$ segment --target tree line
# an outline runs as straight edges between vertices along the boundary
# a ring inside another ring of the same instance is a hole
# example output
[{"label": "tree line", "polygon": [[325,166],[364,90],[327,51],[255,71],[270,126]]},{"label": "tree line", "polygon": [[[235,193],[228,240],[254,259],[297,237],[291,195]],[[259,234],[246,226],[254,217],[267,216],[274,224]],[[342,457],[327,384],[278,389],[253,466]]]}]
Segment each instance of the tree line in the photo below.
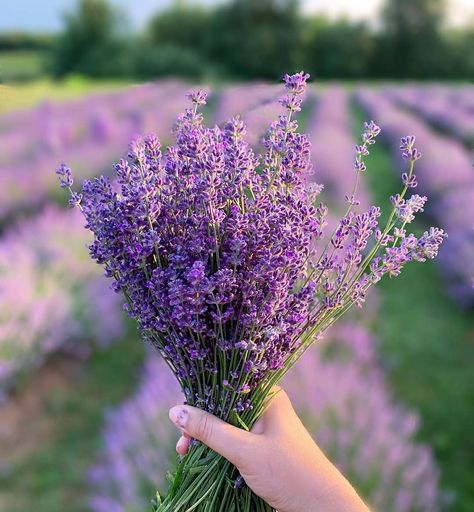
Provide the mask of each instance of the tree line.
[{"label": "tree line", "polygon": [[364,22],[355,22],[347,19],[331,20],[325,16],[303,14],[298,0],[234,0],[211,8],[189,4],[183,0],[178,0],[169,8],[155,14],[141,32],[132,32],[124,15],[105,0],[78,0],[76,8],[65,16],[63,32],[55,40],[50,51],[49,69],[57,78],[74,72],[94,77],[130,77],[148,79],[169,75],[191,78],[258,79],[274,79],[283,73],[297,69],[304,69],[322,79],[472,79],[474,75],[474,23],[462,29],[447,29],[442,22],[447,10],[445,0],[386,0],[374,27]]}]

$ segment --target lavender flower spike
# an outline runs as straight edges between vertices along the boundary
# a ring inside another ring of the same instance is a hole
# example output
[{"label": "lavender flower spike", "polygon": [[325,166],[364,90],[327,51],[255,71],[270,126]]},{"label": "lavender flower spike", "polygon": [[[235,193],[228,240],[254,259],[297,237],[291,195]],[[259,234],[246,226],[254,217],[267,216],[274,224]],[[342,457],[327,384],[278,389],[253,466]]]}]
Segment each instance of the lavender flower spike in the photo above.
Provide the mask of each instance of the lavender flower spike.
[{"label": "lavender flower spike", "polygon": [[65,164],[63,163],[58,167],[59,168],[55,171],[59,178],[61,187],[69,189],[73,184],[72,170]]}]

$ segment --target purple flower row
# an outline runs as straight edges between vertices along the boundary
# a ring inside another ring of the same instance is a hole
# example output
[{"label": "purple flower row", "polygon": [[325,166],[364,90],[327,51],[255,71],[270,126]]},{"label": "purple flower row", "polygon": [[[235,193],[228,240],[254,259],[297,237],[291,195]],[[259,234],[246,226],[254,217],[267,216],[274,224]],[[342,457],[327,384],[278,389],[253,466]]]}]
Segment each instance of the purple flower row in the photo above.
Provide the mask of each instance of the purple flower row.
[{"label": "purple flower row", "polygon": [[432,86],[392,87],[387,90],[387,94],[402,106],[411,110],[436,127],[457,138],[470,146],[474,141],[474,86],[459,88],[436,85]]},{"label": "purple flower row", "polygon": [[441,270],[447,281],[449,289],[461,305],[468,307],[474,305],[474,291],[472,287],[472,277],[474,273],[474,172],[470,153],[462,144],[453,139],[436,133],[421,119],[412,113],[401,109],[387,94],[364,87],[356,92],[356,100],[370,115],[380,120],[384,127],[383,136],[391,149],[395,165],[400,166],[399,149],[399,138],[410,129],[417,134],[417,144],[423,155],[417,164],[416,175],[420,177],[420,187],[423,193],[429,193],[432,200],[428,210],[429,214],[434,217],[449,234],[440,251],[439,260]]},{"label": "purple flower row", "polygon": [[344,198],[358,201],[362,210],[368,209],[370,205],[370,197],[364,183],[359,182],[357,192],[357,197],[352,198],[356,175],[354,171],[354,162],[356,142],[352,130],[352,119],[350,110],[348,93],[342,87],[332,86],[320,92],[316,98],[316,104],[308,126],[308,131],[312,147],[313,178],[319,183],[324,183],[323,196],[335,210],[340,212],[347,208]]},{"label": "purple flower row", "polygon": [[119,299],[109,288],[98,267],[87,258],[85,247],[90,238],[83,228],[83,221],[78,212],[49,207],[35,218],[21,221],[5,233],[0,241],[0,393],[4,393],[14,386],[18,377],[39,366],[51,353],[62,350],[79,355],[87,355],[92,345],[103,345],[109,343],[122,334],[122,318]]},{"label": "purple flower row", "polygon": [[113,158],[136,134],[156,130],[165,140],[170,138],[172,126],[177,113],[184,108],[185,85],[178,82],[163,82],[129,88],[125,91],[96,95],[81,100],[58,104],[46,103],[32,110],[15,112],[0,117],[0,146],[2,150],[0,157],[0,217],[10,216],[18,211],[37,207],[46,201],[55,190],[55,181],[51,171],[63,159],[73,162],[78,173],[83,178],[95,176],[111,165]]}]

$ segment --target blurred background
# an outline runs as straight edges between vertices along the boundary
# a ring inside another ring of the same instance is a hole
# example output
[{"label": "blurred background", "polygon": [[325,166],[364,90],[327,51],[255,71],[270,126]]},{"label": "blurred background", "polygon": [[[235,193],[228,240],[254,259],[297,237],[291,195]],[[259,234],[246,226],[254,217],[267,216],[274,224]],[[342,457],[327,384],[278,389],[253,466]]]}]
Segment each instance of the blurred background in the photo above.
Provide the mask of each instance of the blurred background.
[{"label": "blurred background", "polygon": [[469,0],[206,0],[107,0],[18,0],[2,6],[0,20],[0,511],[5,512],[141,512],[147,509],[156,489],[166,491],[166,472],[176,464],[173,451],[176,434],[167,422],[167,410],[180,399],[175,383],[155,355],[147,351],[98,268],[86,255],[89,238],[79,214],[68,208],[53,171],[65,160],[80,180],[112,171],[112,163],[124,155],[131,137],[156,131],[165,146],[171,142],[174,118],[186,106],[185,91],[199,83],[210,92],[204,119],[217,124],[240,112],[247,123],[249,141],[256,146],[269,122],[278,114],[281,74],[303,69],[313,75],[299,126],[311,137],[316,181],[325,184],[323,195],[335,216],[344,208],[344,196],[353,188],[352,154],[365,120],[373,119],[383,128],[379,143],[372,149],[360,195],[361,207],[379,203],[387,216],[390,195],[399,191],[402,166],[398,149],[400,136],[414,133],[423,156],[416,169],[420,192],[430,197],[429,205],[413,226],[418,233],[434,223],[450,233],[437,261],[410,265],[399,279],[382,281],[363,311],[352,313],[306,356],[297,374],[289,376],[285,385],[311,434],[377,511],[390,512],[474,511],[474,203],[474,4]]}]

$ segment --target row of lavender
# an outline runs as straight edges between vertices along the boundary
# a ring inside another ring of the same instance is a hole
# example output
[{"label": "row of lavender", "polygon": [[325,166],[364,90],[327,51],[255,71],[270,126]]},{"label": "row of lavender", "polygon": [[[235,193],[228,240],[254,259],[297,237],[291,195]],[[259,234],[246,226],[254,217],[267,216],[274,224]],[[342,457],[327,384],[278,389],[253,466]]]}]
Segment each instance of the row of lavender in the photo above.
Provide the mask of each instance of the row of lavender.
[{"label": "row of lavender", "polygon": [[122,332],[123,325],[118,297],[109,290],[106,281],[100,275],[96,266],[87,257],[85,249],[88,237],[84,230],[82,217],[77,212],[62,210],[54,206],[48,206],[43,212],[34,218],[21,221],[0,239],[0,402],[14,386],[18,380],[42,364],[49,355],[60,350],[82,357],[86,356],[95,345],[103,346],[115,340]]},{"label": "row of lavender", "polygon": [[439,134],[418,116],[400,107],[395,97],[401,97],[400,93],[395,94],[393,89],[385,91],[362,88],[355,93],[356,102],[372,117],[377,119],[383,128],[382,134],[392,153],[395,169],[400,169],[399,145],[400,137],[408,132],[416,134],[417,144],[423,156],[417,164],[417,172],[423,192],[430,196],[430,200],[428,214],[435,218],[442,228],[448,232],[448,238],[441,249],[438,261],[441,267],[441,271],[454,298],[465,307],[472,307],[474,303],[474,291],[472,284],[474,273],[474,171],[471,153],[455,138]]},{"label": "row of lavender", "polygon": [[154,130],[165,140],[169,140],[170,128],[176,115],[185,105],[186,84],[178,82],[163,82],[134,87],[118,92],[96,95],[77,101],[59,104],[55,103],[45,103],[31,110],[7,114],[0,118],[0,219],[11,216],[22,210],[35,208],[44,203],[57,191],[57,182],[52,171],[63,158],[75,167],[78,177],[82,179],[97,175],[112,164],[112,159],[123,153],[132,136]]},{"label": "row of lavender", "polygon": [[[0,217],[12,216],[27,209],[31,214],[3,232],[0,243],[0,395],[3,399],[21,378],[42,364],[49,355],[59,350],[84,356],[95,346],[110,342],[123,334],[124,325],[119,298],[110,290],[98,267],[88,259],[86,248],[89,238],[80,215],[49,203],[59,187],[53,171],[63,157],[78,169],[80,178],[95,175],[111,166],[113,157],[125,152],[129,140],[137,133],[157,132],[164,142],[169,140],[174,119],[183,108],[187,86],[181,83],[164,82],[158,84],[135,87],[119,93],[104,94],[65,104],[47,104],[27,112],[18,112],[0,117]],[[238,111],[246,111],[251,137],[255,140],[277,106],[267,101],[274,96],[274,87],[254,84],[250,86],[227,88],[218,102],[216,117],[219,122]]]},{"label": "row of lavender", "polygon": [[[376,356],[375,341],[366,328],[350,320],[329,333],[327,339],[309,352],[296,373],[288,377],[285,385],[299,413],[322,447],[368,499],[375,510],[390,512],[435,512],[440,509],[443,498],[438,488],[438,475],[430,450],[414,442],[418,421],[417,416],[397,406],[387,389]],[[152,353],[145,366],[141,384],[136,394],[120,407],[108,413],[103,435],[104,447],[101,460],[90,472],[90,481],[94,491],[90,503],[95,512],[136,512],[145,510],[157,487],[163,492],[166,488],[166,471],[174,466],[175,457],[169,448],[177,434],[167,419],[168,408],[180,399],[178,387],[164,364]],[[312,138],[315,171],[314,180],[326,183],[325,195],[335,209],[344,209],[344,195],[350,195],[355,175],[352,166],[354,155],[354,140],[351,134],[351,118],[347,95],[342,89],[332,88],[321,93],[316,100],[316,106],[308,128]],[[261,112],[250,117],[251,130],[260,131],[266,118],[266,108],[260,106]],[[363,208],[369,201],[368,191],[362,186],[357,195]],[[370,311],[373,318],[377,310],[376,298],[372,294]]]},{"label": "row of lavender", "polygon": [[439,85],[431,85],[423,87],[411,86],[387,88],[385,92],[401,106],[407,108],[419,115],[437,128],[455,137],[470,147],[474,144],[474,86],[456,87],[451,87]]}]

